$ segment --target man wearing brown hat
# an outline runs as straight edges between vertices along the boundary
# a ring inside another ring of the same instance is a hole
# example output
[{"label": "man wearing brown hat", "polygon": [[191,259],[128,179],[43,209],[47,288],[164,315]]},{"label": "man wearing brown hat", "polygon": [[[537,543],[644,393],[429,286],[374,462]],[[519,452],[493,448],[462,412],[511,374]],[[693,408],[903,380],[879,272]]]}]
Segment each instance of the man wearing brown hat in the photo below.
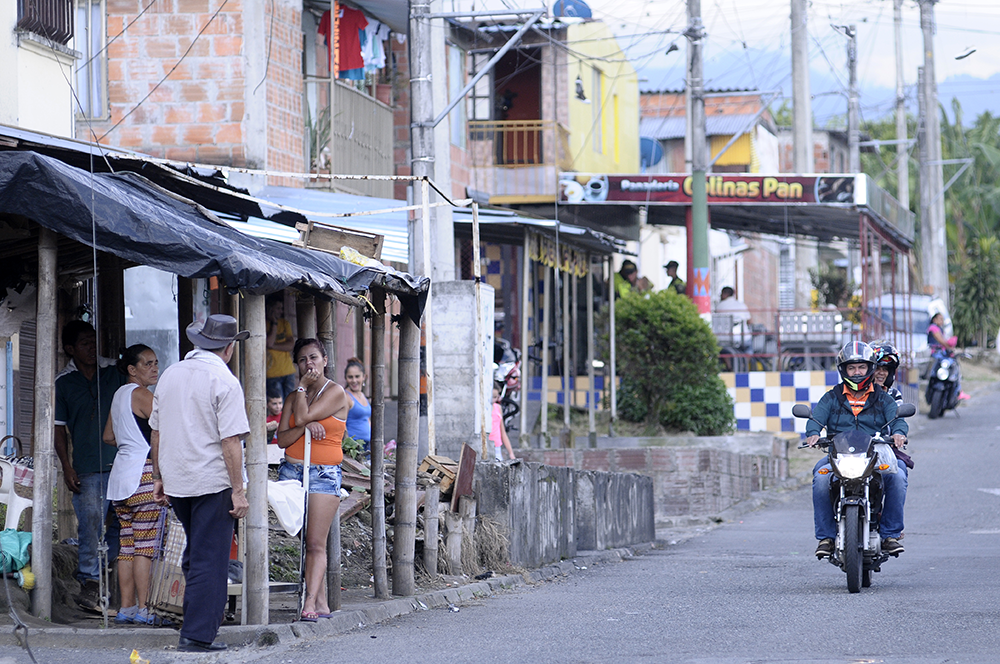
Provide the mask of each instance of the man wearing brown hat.
[{"label": "man wearing brown hat", "polygon": [[186,584],[183,602],[184,620],[177,649],[190,652],[226,650],[226,643],[215,642],[227,600],[228,567],[234,520],[245,516],[249,506],[243,487],[243,462],[241,440],[250,433],[242,388],[227,366],[235,348],[235,342],[245,340],[250,332],[238,330],[237,321],[231,316],[212,314],[203,324],[197,321],[187,327],[186,334],[196,348],[161,374],[155,391],[149,423],[152,430],[151,445],[155,499],[162,504],[170,502],[188,538],[182,564]]}]

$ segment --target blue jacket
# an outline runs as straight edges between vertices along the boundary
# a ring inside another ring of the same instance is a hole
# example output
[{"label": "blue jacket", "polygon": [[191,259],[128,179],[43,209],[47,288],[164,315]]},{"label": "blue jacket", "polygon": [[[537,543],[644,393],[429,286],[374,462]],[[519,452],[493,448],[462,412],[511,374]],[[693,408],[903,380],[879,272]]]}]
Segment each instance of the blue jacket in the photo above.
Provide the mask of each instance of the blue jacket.
[{"label": "blue jacket", "polygon": [[807,422],[806,436],[819,435],[825,425],[828,437],[847,430],[861,430],[871,435],[883,429],[887,423],[892,422],[891,433],[907,435],[908,426],[904,419],[896,419],[897,402],[879,386],[875,387],[858,416],[855,416],[840,384],[825,393],[813,410],[813,418]]}]

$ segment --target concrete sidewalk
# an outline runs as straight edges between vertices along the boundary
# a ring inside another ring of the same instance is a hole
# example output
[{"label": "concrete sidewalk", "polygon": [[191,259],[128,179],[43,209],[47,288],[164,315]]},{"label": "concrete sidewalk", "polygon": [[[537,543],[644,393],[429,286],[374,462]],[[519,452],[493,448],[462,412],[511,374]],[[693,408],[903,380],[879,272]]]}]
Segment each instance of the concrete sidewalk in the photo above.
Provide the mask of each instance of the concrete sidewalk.
[{"label": "concrete sidewalk", "polygon": [[[497,592],[527,586],[569,574],[592,565],[615,563],[651,551],[654,542],[620,549],[581,552],[571,560],[566,560],[518,575],[506,575],[413,596],[380,600],[353,596],[344,599],[342,608],[329,619],[320,619],[317,623],[286,622],[295,605],[272,596],[271,607],[272,620],[280,614],[284,621],[266,626],[236,625],[221,627],[218,639],[227,643],[231,647],[266,647],[280,644],[289,645],[297,641],[346,633],[354,629],[419,611],[456,605],[478,598],[487,597]],[[147,659],[152,651],[166,649],[173,650],[178,640],[178,632],[172,629],[128,626],[117,626],[101,629],[95,620],[94,626],[55,627],[51,626],[36,627],[37,619],[21,617],[28,625],[28,643],[33,648],[137,649]],[[0,645],[20,646],[12,625],[0,628]]]}]

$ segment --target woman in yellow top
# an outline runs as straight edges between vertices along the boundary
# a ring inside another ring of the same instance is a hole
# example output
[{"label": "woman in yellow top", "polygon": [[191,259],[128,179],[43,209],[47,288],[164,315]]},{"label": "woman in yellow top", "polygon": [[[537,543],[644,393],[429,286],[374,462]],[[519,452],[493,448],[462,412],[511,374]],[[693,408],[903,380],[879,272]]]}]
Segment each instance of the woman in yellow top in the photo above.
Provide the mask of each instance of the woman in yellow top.
[{"label": "woman in yellow top", "polygon": [[279,469],[279,480],[302,480],[306,427],[311,433],[310,467],[306,538],[305,577],[306,592],[301,620],[314,623],[318,617],[331,617],[323,579],[327,566],[326,544],[331,525],[339,510],[341,482],[342,443],[350,401],[342,387],[325,377],[327,358],[324,346],[317,339],[300,339],[294,344],[293,355],[298,371],[298,386],[285,400],[277,436],[277,444],[286,451]]}]

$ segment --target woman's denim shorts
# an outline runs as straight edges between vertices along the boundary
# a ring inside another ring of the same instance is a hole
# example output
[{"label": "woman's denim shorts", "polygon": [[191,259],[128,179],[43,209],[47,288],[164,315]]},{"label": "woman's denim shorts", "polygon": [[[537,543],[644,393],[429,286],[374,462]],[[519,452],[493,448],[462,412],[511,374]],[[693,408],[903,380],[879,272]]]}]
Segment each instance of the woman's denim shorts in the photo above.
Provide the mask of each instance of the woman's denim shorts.
[{"label": "woman's denim shorts", "polygon": [[[310,464],[309,486],[308,490],[310,494],[324,494],[340,496],[342,470],[340,465],[322,465]],[[283,459],[279,467],[278,474],[279,480],[294,480],[302,482],[303,476],[303,465],[290,463]]]}]

